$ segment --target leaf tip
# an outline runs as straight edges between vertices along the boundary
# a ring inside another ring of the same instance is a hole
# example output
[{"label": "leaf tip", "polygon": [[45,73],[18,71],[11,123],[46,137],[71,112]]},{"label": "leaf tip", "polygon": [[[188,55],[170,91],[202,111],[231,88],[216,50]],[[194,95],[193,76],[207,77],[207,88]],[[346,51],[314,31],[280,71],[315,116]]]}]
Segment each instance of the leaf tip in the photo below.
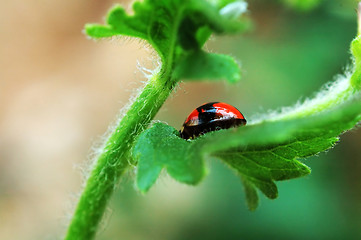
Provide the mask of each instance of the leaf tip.
[{"label": "leaf tip", "polygon": [[88,36],[92,38],[96,39],[113,36],[114,35],[116,34],[113,29],[109,26],[107,26],[96,24],[86,24],[84,28],[84,33]]},{"label": "leaf tip", "polygon": [[121,12],[125,12],[125,11],[122,5],[118,3],[117,3],[113,5],[108,12],[106,18],[108,22],[109,19],[114,13]]},{"label": "leaf tip", "polygon": [[96,24],[92,24],[88,23],[89,24],[85,24],[83,31],[83,34],[84,32],[87,36],[92,37],[93,37],[93,33],[94,27]]},{"label": "leaf tip", "polygon": [[142,194],[146,194],[149,190],[153,184],[154,183],[149,184],[149,182],[142,181],[138,178],[136,182],[136,187],[139,191]]},{"label": "leaf tip", "polygon": [[303,175],[304,176],[309,175],[311,172],[311,168],[306,165],[303,166],[305,166],[301,171]]}]

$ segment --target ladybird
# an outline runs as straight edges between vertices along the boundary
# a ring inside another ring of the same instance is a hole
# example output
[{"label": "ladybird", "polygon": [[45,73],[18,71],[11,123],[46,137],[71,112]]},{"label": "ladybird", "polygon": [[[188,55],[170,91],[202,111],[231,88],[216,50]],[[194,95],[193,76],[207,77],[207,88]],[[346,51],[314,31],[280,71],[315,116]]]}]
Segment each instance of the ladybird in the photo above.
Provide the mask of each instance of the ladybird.
[{"label": "ladybird", "polygon": [[185,121],[180,131],[180,136],[185,139],[192,139],[207,132],[241,126],[246,124],[246,120],[241,112],[236,108],[226,103],[220,102],[211,102],[202,105],[191,112],[187,119]]}]

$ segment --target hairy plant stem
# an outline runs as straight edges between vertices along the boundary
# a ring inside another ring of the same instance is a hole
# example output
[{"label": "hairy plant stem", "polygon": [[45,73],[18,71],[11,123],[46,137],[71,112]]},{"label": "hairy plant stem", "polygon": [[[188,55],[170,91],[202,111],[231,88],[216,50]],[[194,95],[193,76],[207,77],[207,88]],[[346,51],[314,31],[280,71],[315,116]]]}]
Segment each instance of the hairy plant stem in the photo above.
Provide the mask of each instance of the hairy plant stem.
[{"label": "hairy plant stem", "polygon": [[120,178],[129,165],[129,151],[135,138],[147,127],[174,88],[176,80],[171,79],[169,71],[164,71],[165,67],[155,74],[154,74],[135,101],[129,109],[107,141],[103,151],[99,156],[90,174],[80,198],[66,235],[65,240],[89,240],[94,238],[97,228],[105,210],[107,204]]}]

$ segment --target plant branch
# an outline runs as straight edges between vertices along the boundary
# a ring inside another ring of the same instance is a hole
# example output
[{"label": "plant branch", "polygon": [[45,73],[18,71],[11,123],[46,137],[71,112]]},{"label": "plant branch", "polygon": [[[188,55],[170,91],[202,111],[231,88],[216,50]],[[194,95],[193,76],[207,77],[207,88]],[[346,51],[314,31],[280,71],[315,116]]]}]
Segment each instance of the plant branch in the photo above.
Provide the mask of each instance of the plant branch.
[{"label": "plant branch", "polygon": [[158,111],[169,95],[177,82],[168,75],[164,74],[164,68],[158,73],[154,74],[130,108],[127,113],[121,120],[118,126],[107,141],[104,150],[99,156],[95,165],[87,181],[84,189],[77,206],[66,236],[65,240],[89,240],[93,238],[108,202],[116,185],[122,175],[129,165],[129,152],[134,140],[148,125]]}]

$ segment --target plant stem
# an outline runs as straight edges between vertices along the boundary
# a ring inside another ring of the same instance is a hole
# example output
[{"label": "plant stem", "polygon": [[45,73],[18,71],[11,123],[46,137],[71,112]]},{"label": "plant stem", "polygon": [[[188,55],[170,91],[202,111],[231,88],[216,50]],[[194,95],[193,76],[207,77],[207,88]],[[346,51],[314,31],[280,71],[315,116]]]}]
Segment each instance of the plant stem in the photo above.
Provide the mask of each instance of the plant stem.
[{"label": "plant stem", "polygon": [[131,106],[126,114],[121,120],[116,128],[107,141],[104,149],[98,158],[90,175],[80,198],[66,235],[65,240],[89,240],[94,238],[97,228],[102,217],[107,204],[120,178],[129,165],[129,151],[135,138],[147,127],[171,92],[175,85],[176,81],[170,77],[170,74],[164,74],[166,68],[162,68],[158,73],[154,74],[135,101]]}]

